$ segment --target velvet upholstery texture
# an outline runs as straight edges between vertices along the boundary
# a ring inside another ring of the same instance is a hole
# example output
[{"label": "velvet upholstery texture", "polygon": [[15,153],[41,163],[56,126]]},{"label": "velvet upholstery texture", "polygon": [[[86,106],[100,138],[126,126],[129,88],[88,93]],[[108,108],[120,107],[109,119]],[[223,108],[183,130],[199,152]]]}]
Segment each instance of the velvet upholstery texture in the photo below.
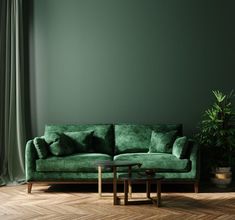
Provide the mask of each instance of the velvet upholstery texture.
[{"label": "velvet upholstery texture", "polygon": [[180,124],[166,124],[150,125],[128,124],[117,124],[119,125],[115,125],[115,154],[127,153],[134,152],[148,152],[151,138],[152,131],[161,132],[168,132],[173,130],[180,136],[182,133],[182,125]]},{"label": "velvet upholstery texture", "polygon": [[71,138],[66,135],[62,133],[61,134],[57,133],[58,134],[58,138],[54,141],[56,142],[51,143],[49,147],[51,153],[56,156],[63,156],[70,155],[76,152],[76,148],[74,144],[74,143]]},{"label": "velvet upholstery texture", "polygon": [[[187,172],[190,170],[191,164],[189,160],[187,159],[182,159],[184,160],[179,159],[173,155],[172,154],[160,153],[125,153],[127,154],[122,154],[114,156],[114,161],[122,161],[139,162],[142,164],[140,168],[135,168],[133,169],[138,169],[140,171],[144,171],[147,169],[156,169],[157,171],[166,172]],[[119,172],[123,171],[127,171],[126,167],[122,168],[118,168]]]},{"label": "velvet upholstery texture", "polygon": [[49,132],[45,134],[44,137],[45,140],[48,145],[52,144],[52,143],[57,141],[59,139],[60,135],[59,136],[60,132]]},{"label": "velvet upholstery texture", "polygon": [[113,155],[114,153],[114,129],[112,125],[108,126],[102,125],[104,126],[99,125],[101,126],[97,126],[93,127],[95,128],[93,136],[92,143],[93,151],[99,153],[107,154],[109,155]]},{"label": "velvet upholstery texture", "polygon": [[30,180],[32,180],[35,174],[36,168],[36,160],[38,159],[38,155],[34,144],[33,141],[34,140],[29,140],[28,142],[27,140],[25,151],[25,170],[26,180],[32,179]]},{"label": "velvet upholstery texture", "polygon": [[[150,168],[156,169],[160,174],[164,176],[164,181],[179,181],[181,182],[194,181],[198,180],[199,176],[198,159],[199,161],[198,151],[199,147],[193,141],[189,140],[184,159],[177,158],[173,153],[148,153],[147,154],[151,138],[152,131],[164,133],[175,130],[177,130],[177,136],[182,136],[182,125],[178,124],[172,124],[142,125],[126,125],[47,125],[45,129],[45,137],[40,137],[43,139],[47,139],[51,144],[58,140],[58,135],[54,134],[59,133],[85,131],[94,131],[94,136],[98,139],[92,138],[92,149],[94,153],[90,152],[82,153],[75,153],[71,155],[59,156],[53,156],[49,154],[46,158],[40,159],[33,140],[29,140],[26,145],[25,154],[25,159],[26,181],[35,182],[44,182],[51,181],[68,182],[72,181],[81,182],[93,182],[97,183],[98,174],[97,169],[97,165],[98,161],[109,160],[115,160],[120,161],[125,160],[142,163],[140,169],[134,167],[133,172],[143,171]],[[129,141],[121,140],[122,145],[117,145],[117,151],[126,151],[126,153],[120,153],[114,156],[114,141],[120,139],[119,135],[124,136],[120,128],[122,127],[130,131],[129,136],[134,136],[133,139],[129,138]],[[103,181],[112,181],[113,174],[111,169],[102,169],[103,171],[102,177]],[[139,144],[136,149],[144,152],[136,152],[129,147],[131,146],[135,149],[135,145],[128,145],[134,139],[137,143],[145,143],[147,144],[143,147]],[[124,168],[118,170],[118,175],[128,171]],[[141,131],[146,133],[139,138],[135,134]],[[130,152],[129,152],[124,148],[127,147]]]},{"label": "velvet upholstery texture", "polygon": [[146,147],[149,145],[151,134],[151,130],[148,126],[140,125],[116,125],[115,128],[115,140],[116,154],[124,153],[129,152],[147,152],[148,148]]},{"label": "velvet upholstery texture", "polygon": [[188,144],[188,141],[186,136],[182,136],[184,137],[178,137],[175,141],[173,145],[172,152],[172,154],[176,156],[177,158],[182,159],[186,157],[187,148]]},{"label": "velvet upholstery texture", "polygon": [[33,141],[35,147],[39,158],[42,159],[48,158],[47,157],[49,153],[49,149],[47,144],[44,139],[44,138],[39,137],[35,137]]},{"label": "velvet upholstery texture", "polygon": [[151,140],[149,148],[149,153],[172,153],[172,151],[173,143],[176,137],[177,131],[171,131],[164,133],[152,131],[151,138]]},{"label": "velvet upholstery texture", "polygon": [[[63,172],[60,171],[56,172],[34,172],[30,178],[28,178],[28,181],[34,181],[36,180],[38,182],[50,181],[57,182],[55,181],[62,182],[69,182],[73,181],[80,182],[92,182],[97,183],[98,176],[98,172]],[[102,173],[102,182],[108,180],[106,181],[112,182],[113,174],[112,172],[106,172]]]},{"label": "velvet upholstery texture", "polygon": [[165,133],[171,131],[175,131],[177,132],[177,136],[182,136],[182,124],[158,124],[156,125],[150,125],[148,126],[152,129],[151,130],[157,131],[155,132],[160,132]]},{"label": "velvet upholstery texture", "polygon": [[[98,164],[99,161],[112,161],[112,157],[110,155],[97,153],[79,153],[81,154],[77,154],[61,157],[57,157],[55,156],[49,157],[46,159],[40,159],[36,160],[36,171],[43,172],[61,171],[62,172],[97,172]],[[103,172],[107,172],[107,168],[103,170]],[[110,173],[110,168],[108,170]]]},{"label": "velvet upholstery texture", "polygon": [[52,143],[55,139],[55,134],[56,132],[60,133],[67,132],[88,131],[94,131],[92,141],[92,148],[94,152],[98,153],[102,153],[106,154],[113,155],[114,143],[114,138],[113,125],[109,124],[96,124],[98,125],[90,124],[92,125],[87,124],[89,125],[46,125],[45,128],[44,135],[47,142],[48,143]]},{"label": "velvet upholstery texture", "polygon": [[74,143],[73,143],[76,149],[76,152],[84,153],[88,152],[92,152],[92,140],[94,131],[75,131],[71,132],[65,132],[63,133],[72,139]]}]

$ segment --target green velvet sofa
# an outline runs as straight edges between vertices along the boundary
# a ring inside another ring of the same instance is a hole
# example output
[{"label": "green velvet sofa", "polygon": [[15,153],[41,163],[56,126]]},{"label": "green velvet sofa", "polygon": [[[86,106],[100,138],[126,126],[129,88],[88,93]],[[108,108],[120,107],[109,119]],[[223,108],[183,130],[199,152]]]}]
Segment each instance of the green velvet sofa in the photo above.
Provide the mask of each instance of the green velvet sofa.
[{"label": "green velvet sofa", "polygon": [[[34,183],[46,183],[50,184],[69,183],[98,183],[98,174],[96,162],[106,160],[111,161],[113,160],[118,161],[125,160],[142,163],[141,168],[133,168],[133,172],[145,171],[147,169],[155,169],[165,177],[163,182],[172,183],[187,183],[194,184],[194,191],[198,192],[199,173],[198,164],[199,156],[198,147],[193,141],[189,140],[186,142],[178,144],[182,139],[186,140],[182,136],[182,124],[157,124],[153,125],[129,124],[102,124],[94,125],[46,125],[44,135],[28,141],[26,145],[25,158],[26,179],[28,186],[28,193],[30,193]],[[113,175],[111,169],[104,169],[102,176],[103,181],[111,183]],[[127,172],[124,168],[118,170],[118,174]],[[170,137],[168,140],[166,134]],[[73,146],[72,150],[69,148]],[[180,151],[181,155],[178,155]]]}]

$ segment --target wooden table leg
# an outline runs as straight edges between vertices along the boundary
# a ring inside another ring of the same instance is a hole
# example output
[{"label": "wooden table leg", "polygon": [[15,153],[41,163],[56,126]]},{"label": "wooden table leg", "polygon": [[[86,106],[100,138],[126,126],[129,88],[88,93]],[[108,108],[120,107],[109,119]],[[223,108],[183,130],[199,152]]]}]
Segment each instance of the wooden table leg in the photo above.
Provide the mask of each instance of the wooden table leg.
[{"label": "wooden table leg", "polygon": [[161,205],[161,180],[158,180],[157,183],[157,207],[160,207]]},{"label": "wooden table leg", "polygon": [[[129,179],[128,183],[128,187],[129,197],[132,198],[132,187],[131,182]],[[131,174],[131,168],[133,167],[129,166],[128,169],[128,175],[130,179],[132,172]]]},{"label": "wooden table leg", "polygon": [[118,205],[117,190],[117,178],[116,167],[113,167],[113,203],[114,205]]},{"label": "wooden table leg", "polygon": [[98,191],[99,197],[102,197],[102,167],[100,166],[98,166]]},{"label": "wooden table leg", "polygon": [[128,187],[129,197],[132,198],[132,186],[130,181],[129,180]]},{"label": "wooden table leg", "polygon": [[127,205],[128,203],[128,187],[129,183],[128,185],[128,180],[124,180],[124,205]]},{"label": "wooden table leg", "polygon": [[147,180],[146,183],[146,194],[147,198],[150,198],[151,186],[151,184],[149,180]]}]

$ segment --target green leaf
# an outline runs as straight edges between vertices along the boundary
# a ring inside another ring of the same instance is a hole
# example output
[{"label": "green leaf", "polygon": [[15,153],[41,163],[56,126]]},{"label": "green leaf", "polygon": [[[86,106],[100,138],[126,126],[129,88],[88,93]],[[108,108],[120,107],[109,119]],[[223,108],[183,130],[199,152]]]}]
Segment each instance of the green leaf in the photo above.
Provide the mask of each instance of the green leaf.
[{"label": "green leaf", "polygon": [[226,97],[226,95],[223,95],[223,93],[219,91],[212,91],[214,95],[219,103],[223,102],[223,101]]},{"label": "green leaf", "polygon": [[205,111],[202,116],[202,119],[198,126],[199,132],[195,136],[196,140],[202,145],[207,146],[213,156],[213,160],[218,163],[225,164],[233,149],[235,150],[235,114],[232,103],[232,98],[235,97],[233,90],[227,95],[217,90],[212,91],[215,98],[215,101],[212,106]]}]

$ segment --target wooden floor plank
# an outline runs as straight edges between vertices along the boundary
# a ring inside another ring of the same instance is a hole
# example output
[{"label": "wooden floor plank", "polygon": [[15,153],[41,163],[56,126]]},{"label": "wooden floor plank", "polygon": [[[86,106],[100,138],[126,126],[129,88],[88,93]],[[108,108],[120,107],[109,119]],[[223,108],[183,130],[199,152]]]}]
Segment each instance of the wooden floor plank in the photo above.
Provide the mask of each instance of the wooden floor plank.
[{"label": "wooden floor plank", "polygon": [[[62,220],[67,219],[79,219],[83,220],[90,219],[102,219],[106,220],[110,219],[115,220],[127,220],[131,219],[135,220],[144,219],[150,220],[155,219],[196,219],[205,220],[216,219],[220,220],[235,219],[235,192],[201,193],[168,193],[166,192],[162,193],[162,207],[158,208],[151,204],[147,205],[113,206],[112,193],[105,193],[109,196],[99,198],[96,192],[74,192],[52,191],[48,191],[46,186],[34,186],[32,194],[27,194],[25,185],[0,187],[0,220],[17,219],[37,219],[41,220],[50,219]],[[145,197],[145,193],[133,193],[133,198]]]}]

